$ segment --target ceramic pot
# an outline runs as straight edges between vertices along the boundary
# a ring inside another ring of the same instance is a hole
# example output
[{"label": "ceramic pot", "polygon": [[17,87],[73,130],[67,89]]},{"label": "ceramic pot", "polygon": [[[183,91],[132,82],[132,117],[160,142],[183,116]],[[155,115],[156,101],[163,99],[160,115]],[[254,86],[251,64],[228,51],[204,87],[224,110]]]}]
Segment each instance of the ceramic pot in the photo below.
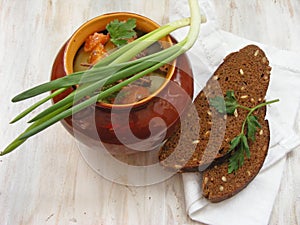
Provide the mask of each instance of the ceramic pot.
[{"label": "ceramic pot", "polygon": [[[191,102],[193,95],[193,79],[191,67],[188,59],[186,55],[181,55],[173,64],[163,85],[153,94],[140,102],[124,105],[97,104],[87,108],[61,121],[65,128],[78,140],[85,145],[91,147],[99,146],[100,141],[110,153],[114,155],[125,155],[142,151],[152,151],[160,146],[175,130],[178,126],[180,121],[180,117],[185,111]],[[51,79],[52,80],[65,76],[73,71],[73,64],[75,55],[86,39],[91,34],[105,30],[106,25],[114,19],[123,20],[130,18],[136,19],[137,29],[147,33],[159,27],[159,25],[148,18],[140,15],[129,13],[113,13],[103,15],[95,18],[82,25],[71,37],[60,50],[53,65]],[[74,90],[70,89],[53,99],[54,103],[62,99]],[[162,40],[171,43],[175,41],[168,36]]]}]

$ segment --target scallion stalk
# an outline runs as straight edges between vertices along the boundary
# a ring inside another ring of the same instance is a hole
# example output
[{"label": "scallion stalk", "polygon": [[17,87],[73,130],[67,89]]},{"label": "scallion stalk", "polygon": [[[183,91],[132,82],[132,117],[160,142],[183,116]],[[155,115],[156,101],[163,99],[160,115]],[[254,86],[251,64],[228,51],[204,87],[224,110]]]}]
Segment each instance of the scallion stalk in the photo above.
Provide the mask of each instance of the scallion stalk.
[{"label": "scallion stalk", "polygon": [[16,122],[21,119],[28,114],[41,105],[51,99],[64,92],[68,88],[62,88],[54,92],[48,96],[34,104],[25,110],[17,116],[10,122],[11,124]]}]

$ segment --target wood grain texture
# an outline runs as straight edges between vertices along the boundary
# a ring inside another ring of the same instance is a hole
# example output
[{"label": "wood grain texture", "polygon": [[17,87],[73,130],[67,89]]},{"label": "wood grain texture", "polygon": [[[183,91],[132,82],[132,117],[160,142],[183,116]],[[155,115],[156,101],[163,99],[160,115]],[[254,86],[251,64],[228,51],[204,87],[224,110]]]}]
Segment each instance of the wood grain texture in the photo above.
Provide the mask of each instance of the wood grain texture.
[{"label": "wood grain texture", "polygon": [[[0,225],[65,225],[70,224],[91,225],[148,224],[146,225],[200,224],[190,220],[186,214],[181,176],[177,175],[162,183],[147,187],[128,187],[112,183],[100,177],[88,167],[80,155],[75,142],[59,123],[39,135],[30,139],[20,148],[11,154],[0,158]],[[0,106],[0,149],[2,149],[26,127],[26,123],[21,121],[16,125],[8,125],[13,116],[33,102],[32,100],[12,105],[10,99],[20,91],[49,79],[52,62],[58,50],[67,39],[83,22],[103,13],[118,11],[130,11],[145,15],[160,23],[168,22],[169,6],[173,0],[161,0],[157,8],[157,0],[128,0],[124,1],[116,0],[107,1],[101,0],[77,0],[76,2],[69,0],[55,0],[41,1],[37,0],[17,1],[0,0]],[[267,0],[263,1],[253,0],[230,0],[222,1],[214,0],[218,18],[221,28],[246,38],[296,52],[300,52],[300,0]],[[289,154],[282,183],[272,214],[270,224],[300,224],[300,188],[299,165],[300,155],[299,150]]]}]

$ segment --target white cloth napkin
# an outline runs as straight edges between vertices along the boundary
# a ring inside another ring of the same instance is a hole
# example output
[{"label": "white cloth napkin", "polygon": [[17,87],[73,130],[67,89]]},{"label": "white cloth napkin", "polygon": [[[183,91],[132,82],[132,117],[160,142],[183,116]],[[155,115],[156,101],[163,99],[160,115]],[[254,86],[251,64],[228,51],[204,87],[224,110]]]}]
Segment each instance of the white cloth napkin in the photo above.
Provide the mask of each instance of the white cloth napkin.
[{"label": "white cloth napkin", "polygon": [[[299,89],[300,85],[300,55],[295,53],[281,50],[250,41],[218,29],[215,17],[214,8],[211,1],[207,0],[199,0],[201,6],[208,19],[207,24],[202,25],[201,32],[198,42],[194,46],[188,53],[193,67],[195,82],[195,97],[203,87],[208,79],[223,60],[225,56],[231,52],[237,51],[245,46],[249,44],[255,44],[264,50],[270,62],[272,68],[270,85],[268,90],[267,97],[268,100],[280,98],[280,102],[268,107],[267,116],[266,116],[269,121],[271,133],[271,142],[269,152],[262,169],[256,178],[243,190],[235,196],[220,203],[211,203],[202,197],[201,182],[201,173],[186,173],[182,175],[183,178],[187,213],[193,220],[212,225],[259,225],[267,225],[280,184],[281,178],[285,163],[286,154],[300,145],[300,130],[298,129],[300,117],[300,93]],[[175,1],[171,8],[171,20],[184,17],[189,15],[189,9],[186,1]],[[175,32],[174,36],[180,38],[179,32]]]}]

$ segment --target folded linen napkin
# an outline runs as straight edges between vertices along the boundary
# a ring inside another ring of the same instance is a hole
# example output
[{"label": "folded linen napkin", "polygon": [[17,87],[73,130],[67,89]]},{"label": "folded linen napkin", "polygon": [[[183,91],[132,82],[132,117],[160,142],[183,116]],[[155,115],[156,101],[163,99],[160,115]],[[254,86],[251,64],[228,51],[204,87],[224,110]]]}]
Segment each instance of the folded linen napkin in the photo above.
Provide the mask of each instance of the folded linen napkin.
[{"label": "folded linen napkin", "polygon": [[[275,199],[280,185],[281,177],[285,164],[286,154],[300,145],[300,133],[296,128],[300,125],[296,123],[300,118],[300,91],[297,91],[300,84],[300,64],[299,66],[300,55],[295,53],[281,50],[250,41],[218,29],[213,6],[211,1],[205,0],[200,0],[200,5],[207,17],[208,21],[201,29],[201,34],[198,41],[188,53],[193,67],[195,82],[195,97],[200,91],[206,82],[216,69],[222,62],[224,57],[230,53],[238,50],[249,44],[256,44],[265,51],[272,68],[271,75],[271,79],[267,95],[268,100],[280,98],[280,102],[268,107],[266,118],[269,120],[271,135],[270,146],[269,152],[262,169],[256,178],[243,190],[235,196],[220,203],[211,203],[202,197],[201,183],[201,173],[186,173],[182,175],[184,186],[187,213],[193,220],[208,224],[217,225],[240,224],[247,225],[258,224],[263,225],[268,223]],[[185,16],[188,16],[188,4],[184,1],[175,1],[171,8],[171,20]],[[180,37],[179,33],[174,32],[174,37]]]}]

